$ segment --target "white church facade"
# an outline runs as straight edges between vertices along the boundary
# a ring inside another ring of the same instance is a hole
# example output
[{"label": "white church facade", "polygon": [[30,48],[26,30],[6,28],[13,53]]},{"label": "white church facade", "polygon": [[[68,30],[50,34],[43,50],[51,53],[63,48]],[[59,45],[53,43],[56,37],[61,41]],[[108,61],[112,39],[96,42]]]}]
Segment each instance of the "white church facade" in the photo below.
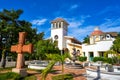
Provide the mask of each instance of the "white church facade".
[{"label": "white church facade", "polygon": [[51,37],[53,41],[57,41],[58,45],[58,48],[61,50],[63,50],[67,49],[69,53],[71,53],[72,55],[73,49],[73,48],[76,49],[77,52],[78,50],[79,54],[82,54],[82,45],[80,41],[75,38],[71,36],[68,36],[68,28],[69,24],[62,18],[56,18],[55,20],[51,21]]},{"label": "white church facade", "polygon": [[102,32],[97,26],[92,33],[90,35],[90,43],[88,44],[82,44],[82,51],[84,55],[85,56],[86,56],[88,61],[92,61],[93,57],[103,57],[105,52],[108,51],[113,44],[113,42],[115,39],[116,36],[117,38],[117,32]]},{"label": "white church facade", "polygon": [[57,41],[58,45],[57,45],[60,50],[62,51],[66,49],[67,49],[70,54],[72,55],[73,51],[73,49],[75,49],[77,53],[81,56],[85,56],[87,57],[87,61],[92,61],[93,57],[103,57],[104,53],[110,49],[110,48],[113,44],[113,42],[117,36],[117,32],[103,32],[98,28],[100,27],[96,27],[92,33],[90,35],[89,40],[90,38],[90,43],[88,44],[83,44],[78,40],[74,37],[70,36],[68,36],[68,28],[69,24],[62,18],[57,18],[51,21],[51,38],[53,41]]}]

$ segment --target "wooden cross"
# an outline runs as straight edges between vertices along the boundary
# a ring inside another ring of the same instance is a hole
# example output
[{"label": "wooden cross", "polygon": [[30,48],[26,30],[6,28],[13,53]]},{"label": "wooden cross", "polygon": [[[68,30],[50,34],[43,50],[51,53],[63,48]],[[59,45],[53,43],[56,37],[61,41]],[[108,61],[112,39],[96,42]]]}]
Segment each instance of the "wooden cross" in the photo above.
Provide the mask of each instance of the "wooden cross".
[{"label": "wooden cross", "polygon": [[32,52],[33,49],[32,44],[24,45],[25,43],[26,32],[19,32],[19,43],[16,45],[11,46],[11,52],[15,52],[18,53],[17,60],[16,68],[19,69],[21,69],[23,67],[24,63],[24,53],[23,52],[33,53]]}]

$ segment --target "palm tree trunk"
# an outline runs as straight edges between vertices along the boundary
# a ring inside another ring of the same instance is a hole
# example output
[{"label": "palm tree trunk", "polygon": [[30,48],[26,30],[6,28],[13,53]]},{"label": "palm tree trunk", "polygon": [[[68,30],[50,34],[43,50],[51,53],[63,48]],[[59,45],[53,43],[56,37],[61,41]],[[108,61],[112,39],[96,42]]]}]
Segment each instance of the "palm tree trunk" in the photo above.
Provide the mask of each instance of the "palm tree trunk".
[{"label": "palm tree trunk", "polygon": [[62,63],[62,80],[64,80],[64,63]]}]

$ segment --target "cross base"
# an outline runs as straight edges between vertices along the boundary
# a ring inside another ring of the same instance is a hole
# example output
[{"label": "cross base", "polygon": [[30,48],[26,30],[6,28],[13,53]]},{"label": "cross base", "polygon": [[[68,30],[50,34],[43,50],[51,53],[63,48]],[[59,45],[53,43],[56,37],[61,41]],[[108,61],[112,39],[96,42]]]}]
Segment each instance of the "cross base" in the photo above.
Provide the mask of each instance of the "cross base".
[{"label": "cross base", "polygon": [[27,70],[23,68],[21,69],[13,68],[12,71],[13,72],[17,73],[21,75],[21,77],[24,77],[28,75],[26,71]]}]

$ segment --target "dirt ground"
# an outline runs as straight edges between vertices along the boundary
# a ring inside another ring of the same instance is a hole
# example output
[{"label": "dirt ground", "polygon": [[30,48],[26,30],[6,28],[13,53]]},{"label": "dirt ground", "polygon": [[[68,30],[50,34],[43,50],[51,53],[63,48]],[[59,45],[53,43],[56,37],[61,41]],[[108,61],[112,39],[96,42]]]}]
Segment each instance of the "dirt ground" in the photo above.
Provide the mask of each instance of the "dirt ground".
[{"label": "dirt ground", "polygon": [[[74,69],[64,68],[64,73],[69,73],[73,75],[74,77],[74,79],[72,80],[88,80],[83,76],[86,72],[85,69]],[[52,76],[53,76],[57,75],[61,73],[61,66],[54,66],[53,69],[56,70],[57,70],[57,72],[51,73],[49,73],[46,79],[47,80],[52,80],[51,77]],[[36,77],[37,75],[37,80],[41,80],[41,76],[40,73],[29,71],[27,72],[30,74],[35,74]]]}]

